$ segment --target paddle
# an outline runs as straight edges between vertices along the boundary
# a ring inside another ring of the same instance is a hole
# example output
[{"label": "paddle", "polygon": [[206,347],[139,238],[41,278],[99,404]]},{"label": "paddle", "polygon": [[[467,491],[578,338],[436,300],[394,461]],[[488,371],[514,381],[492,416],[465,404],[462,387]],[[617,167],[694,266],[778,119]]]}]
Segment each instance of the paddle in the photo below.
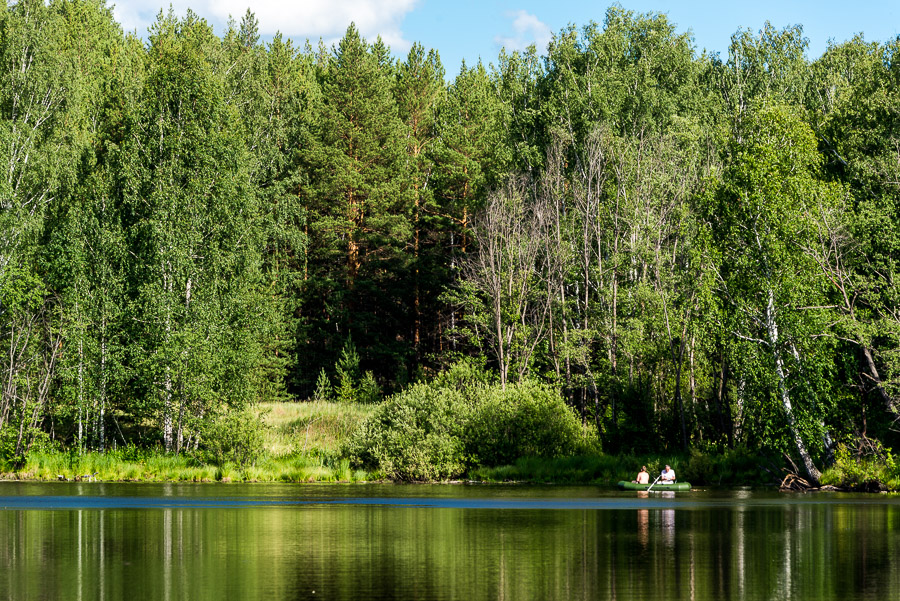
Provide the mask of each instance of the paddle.
[{"label": "paddle", "polygon": [[648,487],[647,491],[648,493],[660,478],[661,477],[661,473],[659,477],[658,475],[657,477],[652,484]]}]

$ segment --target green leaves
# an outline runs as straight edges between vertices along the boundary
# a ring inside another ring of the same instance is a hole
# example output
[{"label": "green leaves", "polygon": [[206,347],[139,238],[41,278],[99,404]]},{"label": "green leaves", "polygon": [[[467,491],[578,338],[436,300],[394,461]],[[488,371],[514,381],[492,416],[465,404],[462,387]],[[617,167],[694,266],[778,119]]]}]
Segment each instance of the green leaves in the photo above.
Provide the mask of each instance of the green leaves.
[{"label": "green leaves", "polygon": [[[825,431],[852,432],[865,422],[886,436],[891,419],[872,420],[875,406],[895,417],[900,348],[898,279],[900,46],[854,40],[834,46],[810,66],[802,27],[736,32],[727,59],[697,54],[690,39],[663,15],[609,8],[602,24],[569,27],[555,36],[545,57],[533,49],[462,69],[448,81],[437,52],[416,44],[398,61],[381,39],[368,43],[352,24],[337,45],[299,48],[280,36],[262,44],[256,19],[249,11],[219,39],[197,14],[160,13],[145,42],[124,34],[100,0],[24,0],[0,11],[0,162],[8,167],[0,179],[0,336],[5,356],[19,357],[4,367],[2,410],[30,433],[52,421],[54,436],[86,448],[108,446],[114,424],[118,442],[161,442],[173,450],[196,446],[203,420],[218,420],[258,399],[328,397],[371,401],[460,356],[480,356],[507,385],[536,376],[559,385],[584,422],[596,424],[608,445],[633,445],[633,432],[655,431],[657,446],[763,444],[783,451],[807,443],[813,456]],[[455,472],[467,454],[441,434],[432,448]],[[417,425],[402,445],[431,444]],[[427,473],[427,453],[409,461]]]},{"label": "green leaves", "polygon": [[186,435],[184,413],[202,414],[225,400],[236,407],[252,400],[254,368],[260,363],[258,341],[251,336],[263,297],[258,296],[261,249],[257,198],[248,178],[248,157],[238,133],[236,114],[225,100],[225,79],[216,68],[221,48],[205,22],[190,13],[182,20],[162,15],[153,27],[140,100],[129,117],[129,132],[118,159],[127,178],[120,192],[122,205],[126,208],[127,244],[134,259],[129,266],[129,290],[132,324],[131,353],[142,393],[156,399],[156,414],[167,450],[179,450]]},{"label": "green leaves", "polygon": [[482,376],[465,365],[457,365],[430,384],[418,383],[385,401],[353,436],[346,451],[354,463],[378,469],[389,478],[414,481],[443,480],[462,476],[469,467],[507,465],[522,457],[541,457],[552,458],[570,456],[584,449],[591,442],[583,438],[582,428],[575,415],[555,390],[533,382],[524,382],[503,388],[481,382]]},{"label": "green leaves", "polygon": [[[766,375],[756,385],[775,392],[787,421],[788,432],[812,479],[819,477],[803,442],[823,429],[820,420],[826,413],[821,401],[829,396],[829,373],[821,359],[830,351],[828,343],[820,337],[828,331],[828,303],[825,275],[817,264],[825,221],[840,213],[841,187],[818,181],[815,176],[821,161],[812,132],[795,111],[783,105],[763,105],[745,117],[744,126],[734,141],[730,166],[726,170],[726,184],[715,217],[724,260],[719,271],[731,306],[734,337],[756,343]],[[740,360],[747,365],[755,360],[745,355]]]}]

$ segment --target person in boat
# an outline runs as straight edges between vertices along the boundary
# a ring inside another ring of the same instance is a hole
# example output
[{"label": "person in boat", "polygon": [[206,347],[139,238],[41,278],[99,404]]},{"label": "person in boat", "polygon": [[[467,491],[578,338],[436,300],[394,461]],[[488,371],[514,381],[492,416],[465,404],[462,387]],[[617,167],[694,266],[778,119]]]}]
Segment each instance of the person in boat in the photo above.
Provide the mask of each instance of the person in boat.
[{"label": "person in boat", "polygon": [[634,483],[643,484],[649,484],[649,474],[647,471],[646,466],[642,466],[641,471],[637,475],[635,480],[633,480]]},{"label": "person in boat", "polygon": [[675,473],[669,465],[666,465],[660,476],[660,484],[674,484],[676,479]]}]

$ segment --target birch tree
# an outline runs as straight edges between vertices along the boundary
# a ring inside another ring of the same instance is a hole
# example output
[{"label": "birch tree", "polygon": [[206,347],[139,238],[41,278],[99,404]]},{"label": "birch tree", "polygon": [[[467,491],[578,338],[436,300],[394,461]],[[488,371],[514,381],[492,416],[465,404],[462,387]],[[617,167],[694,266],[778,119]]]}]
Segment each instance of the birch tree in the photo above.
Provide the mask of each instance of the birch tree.
[{"label": "birch tree", "polygon": [[535,196],[528,178],[510,178],[506,186],[491,196],[474,229],[476,249],[466,261],[462,279],[462,299],[476,335],[484,340],[499,368],[501,385],[505,386],[513,377],[521,382],[530,371],[535,353],[549,333],[552,288],[544,281],[553,270],[548,268],[547,262],[552,256],[548,251],[552,219],[551,208]]},{"label": "birch tree", "polygon": [[[30,446],[30,432],[60,408],[50,405],[50,394],[57,382],[57,370],[64,342],[69,299],[47,279],[60,264],[55,260],[60,250],[52,242],[53,215],[65,211],[64,205],[81,171],[79,161],[90,139],[90,108],[101,103],[102,89],[92,71],[108,48],[103,45],[115,40],[116,27],[102,2],[81,3],[65,1],[46,3],[27,0],[0,8],[0,163],[5,167],[0,182],[0,336],[6,353],[2,378],[5,382],[0,425],[13,417],[16,421],[16,454]],[[87,51],[81,46],[100,32],[101,43]],[[18,290],[24,283],[33,289],[25,298]]]},{"label": "birch tree", "polygon": [[[834,335],[850,346],[858,366],[855,384],[863,393],[863,401],[870,399],[884,411],[869,411],[873,431],[882,436],[889,434],[900,414],[900,293],[896,284],[900,274],[900,101],[900,45],[896,40],[888,44],[869,42],[858,36],[852,40],[829,48],[813,67],[812,104],[825,148],[827,174],[849,187],[851,199],[846,212],[823,219],[820,243],[815,246],[817,260],[831,284],[832,300],[842,311]],[[865,433],[865,401],[855,417],[861,432]]]},{"label": "birch tree", "polygon": [[292,42],[278,33],[266,47],[259,38],[257,17],[248,10],[238,24],[233,23],[224,37],[226,103],[239,114],[240,136],[248,150],[248,175],[259,200],[261,233],[265,238],[262,258],[266,300],[260,307],[265,314],[257,334],[264,351],[260,377],[260,396],[271,400],[291,398],[291,389],[296,380],[295,369],[298,361],[296,331],[307,249],[306,219],[300,191],[306,180],[306,171],[300,167],[300,158],[310,145],[312,125],[318,116],[317,105],[319,90],[310,56],[299,52]]},{"label": "birch tree", "polygon": [[[813,257],[803,251],[807,243],[816,239],[820,206],[836,206],[840,197],[840,189],[815,179],[820,160],[812,130],[790,109],[779,105],[759,107],[746,121],[740,136],[734,142],[724,190],[714,208],[715,235],[724,260],[719,273],[722,294],[728,298],[734,317],[732,335],[760,351],[758,369],[764,369],[758,402],[765,404],[768,393],[777,399],[790,445],[800,458],[808,478],[817,482],[820,474],[809,446],[812,440],[820,438],[829,394],[815,363],[825,344],[817,335],[825,331],[829,312],[823,293],[824,282]],[[753,355],[744,356],[743,367],[753,373]]]},{"label": "birch tree", "polygon": [[167,451],[177,452],[198,441],[195,419],[227,402],[238,405],[250,401],[258,352],[252,333],[254,315],[259,311],[255,294],[259,267],[258,215],[255,197],[249,187],[244,147],[235,134],[236,116],[225,102],[223,79],[214,67],[219,46],[208,25],[189,11],[184,19],[161,14],[152,29],[140,105],[131,107],[129,129],[120,160],[129,252],[133,258],[129,265],[132,328],[130,360],[136,371],[136,394],[154,400],[150,407],[159,424],[161,439]]}]

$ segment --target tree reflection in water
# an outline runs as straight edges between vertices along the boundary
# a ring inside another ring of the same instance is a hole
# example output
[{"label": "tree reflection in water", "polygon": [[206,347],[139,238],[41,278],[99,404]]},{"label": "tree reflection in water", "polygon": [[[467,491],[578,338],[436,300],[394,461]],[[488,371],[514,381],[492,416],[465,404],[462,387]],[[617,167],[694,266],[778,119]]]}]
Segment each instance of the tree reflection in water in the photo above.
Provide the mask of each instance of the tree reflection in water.
[{"label": "tree reflection in water", "polygon": [[[183,486],[165,490],[156,486],[36,487],[36,493],[23,494],[30,485],[0,486],[0,599],[168,599],[217,600],[225,598],[280,600],[316,597],[334,599],[583,599],[763,600],[768,599],[895,599],[900,586],[900,499],[874,496],[797,495],[734,491],[623,495],[588,487],[399,487]],[[27,509],[48,503],[44,490],[78,500],[78,493],[96,495],[72,508]],[[118,494],[97,500],[106,488]]]}]

